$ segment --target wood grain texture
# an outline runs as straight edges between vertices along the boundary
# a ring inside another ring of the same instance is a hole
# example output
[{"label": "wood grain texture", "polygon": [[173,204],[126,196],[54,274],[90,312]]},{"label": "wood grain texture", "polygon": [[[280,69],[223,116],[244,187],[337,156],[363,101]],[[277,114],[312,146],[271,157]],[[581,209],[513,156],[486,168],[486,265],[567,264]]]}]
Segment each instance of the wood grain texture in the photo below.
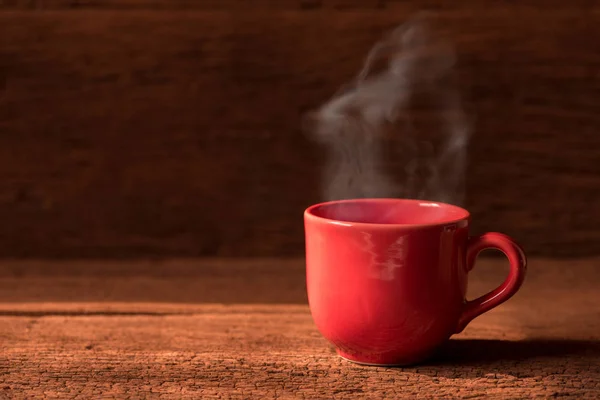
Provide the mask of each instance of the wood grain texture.
[{"label": "wood grain texture", "polygon": [[[416,2],[395,4],[397,12],[377,11],[190,11],[0,11],[0,257],[134,257],[142,254],[160,256],[238,256],[297,255],[303,252],[302,210],[322,198],[319,182],[326,154],[300,131],[300,116],[328,98],[359,69],[367,50],[380,36],[418,8]],[[531,255],[564,256],[598,254],[600,210],[595,201],[600,195],[600,120],[597,115],[600,57],[600,8],[590,2],[575,2],[571,8],[536,9],[532,2],[519,6],[470,7],[471,3],[439,10],[439,22],[457,44],[461,85],[470,112],[476,117],[475,133],[470,144],[467,206],[473,213],[474,233],[496,229],[516,237]],[[390,171],[404,170],[404,160],[390,159],[386,165]]]},{"label": "wood grain texture", "polygon": [[[484,398],[497,399],[566,397],[592,399],[600,397],[600,315],[598,259],[567,261],[532,259],[530,273],[521,291],[511,300],[474,321],[431,361],[409,368],[394,369],[362,367],[340,360],[315,328],[302,293],[296,290],[291,297],[282,282],[293,282],[301,288],[302,260],[174,260],[159,262],[68,262],[0,262],[0,277],[15,291],[0,290],[0,394],[9,399],[114,397],[121,398],[317,398]],[[483,258],[472,275],[470,293],[474,295],[496,285],[505,272],[501,261]],[[64,278],[70,278],[70,291],[53,289],[64,286]],[[267,290],[263,283],[271,278],[273,285]],[[98,299],[94,293],[105,291],[104,299]],[[120,279],[123,287],[109,290]],[[191,284],[178,287],[183,277]],[[156,279],[154,285],[147,285],[148,279]],[[225,287],[222,275],[229,276]]]},{"label": "wood grain texture", "polygon": [[[105,0],[1,0],[0,9],[11,10],[33,10],[37,11],[54,10],[79,10],[83,9],[106,10],[231,10],[235,11],[242,10],[336,10],[403,10],[408,9],[421,10],[425,9],[442,10],[453,10],[457,8],[456,4],[441,0],[422,0],[418,1],[396,0],[250,0]],[[557,0],[525,0],[513,3],[501,2],[489,2],[483,3],[476,0],[464,0],[458,7],[465,9],[488,9],[492,7],[501,7],[545,9],[564,9],[583,8],[593,10],[596,6],[595,1],[585,0],[578,0],[567,3]]]}]

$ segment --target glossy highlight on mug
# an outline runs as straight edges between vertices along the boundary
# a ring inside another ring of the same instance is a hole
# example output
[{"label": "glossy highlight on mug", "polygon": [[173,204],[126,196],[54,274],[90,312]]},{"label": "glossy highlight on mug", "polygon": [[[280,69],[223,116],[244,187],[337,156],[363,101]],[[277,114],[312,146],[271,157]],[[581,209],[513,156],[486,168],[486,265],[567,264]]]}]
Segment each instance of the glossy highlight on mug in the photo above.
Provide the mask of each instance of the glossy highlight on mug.
[{"label": "glossy highlight on mug", "polygon": [[[401,199],[357,199],[328,202],[311,206],[304,212],[306,249],[307,290],[312,317],[321,334],[332,343],[341,357],[358,363],[370,365],[405,365],[420,362],[431,356],[451,335],[461,332],[471,320],[511,298],[522,284],[527,266],[523,250],[505,234],[491,233],[469,238],[468,231],[470,216],[467,210],[453,205],[430,201]],[[492,292],[470,302],[465,299],[468,273],[473,267],[478,253],[487,248],[497,249],[507,254],[511,267],[509,275],[503,284]]]}]

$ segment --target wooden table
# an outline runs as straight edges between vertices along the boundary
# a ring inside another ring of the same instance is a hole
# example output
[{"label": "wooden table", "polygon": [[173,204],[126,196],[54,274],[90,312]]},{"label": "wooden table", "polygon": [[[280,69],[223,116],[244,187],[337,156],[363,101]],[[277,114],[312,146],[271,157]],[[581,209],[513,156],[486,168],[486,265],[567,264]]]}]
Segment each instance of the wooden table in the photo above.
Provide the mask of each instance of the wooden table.
[{"label": "wooden table", "polygon": [[[600,259],[558,261],[530,259],[530,272],[520,293],[501,307],[474,321],[461,335],[457,335],[435,359],[422,365],[404,369],[365,367],[341,361],[313,325],[306,303],[303,260],[192,260],[129,262],[1,262],[0,272],[0,399],[42,398],[202,398],[315,398],[518,398],[571,396],[575,398],[600,398]],[[481,259],[471,277],[470,295],[476,295],[498,284],[507,270],[506,261],[499,259]]]}]

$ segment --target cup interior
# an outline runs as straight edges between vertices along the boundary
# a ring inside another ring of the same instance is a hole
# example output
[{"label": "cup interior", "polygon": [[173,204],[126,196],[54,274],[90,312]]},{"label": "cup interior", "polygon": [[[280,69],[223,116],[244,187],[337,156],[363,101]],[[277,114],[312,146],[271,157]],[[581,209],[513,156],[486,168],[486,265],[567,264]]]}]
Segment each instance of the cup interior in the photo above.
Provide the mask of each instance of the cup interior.
[{"label": "cup interior", "polygon": [[397,199],[358,199],[354,200],[344,200],[318,204],[307,209],[307,214],[316,217],[339,222],[390,225],[434,225],[462,220],[469,217],[468,211],[460,207],[444,203],[421,200]]}]

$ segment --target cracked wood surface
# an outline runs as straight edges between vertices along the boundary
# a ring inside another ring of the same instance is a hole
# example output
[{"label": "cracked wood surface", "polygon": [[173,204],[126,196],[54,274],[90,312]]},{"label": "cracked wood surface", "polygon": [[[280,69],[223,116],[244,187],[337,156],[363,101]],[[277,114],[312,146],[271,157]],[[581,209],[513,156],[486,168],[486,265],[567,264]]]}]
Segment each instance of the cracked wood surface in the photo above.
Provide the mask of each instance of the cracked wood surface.
[{"label": "cracked wood surface", "polygon": [[[315,398],[548,398],[566,396],[591,399],[600,397],[600,263],[598,259],[556,261],[533,258],[524,287],[512,300],[473,322],[462,335],[457,335],[433,360],[410,368],[395,369],[362,367],[340,360],[314,327],[306,303],[302,260],[188,260],[132,262],[1,262],[0,271],[0,399],[51,398]],[[470,298],[496,286],[507,271],[505,260],[482,258],[471,275],[469,292]]]}]

